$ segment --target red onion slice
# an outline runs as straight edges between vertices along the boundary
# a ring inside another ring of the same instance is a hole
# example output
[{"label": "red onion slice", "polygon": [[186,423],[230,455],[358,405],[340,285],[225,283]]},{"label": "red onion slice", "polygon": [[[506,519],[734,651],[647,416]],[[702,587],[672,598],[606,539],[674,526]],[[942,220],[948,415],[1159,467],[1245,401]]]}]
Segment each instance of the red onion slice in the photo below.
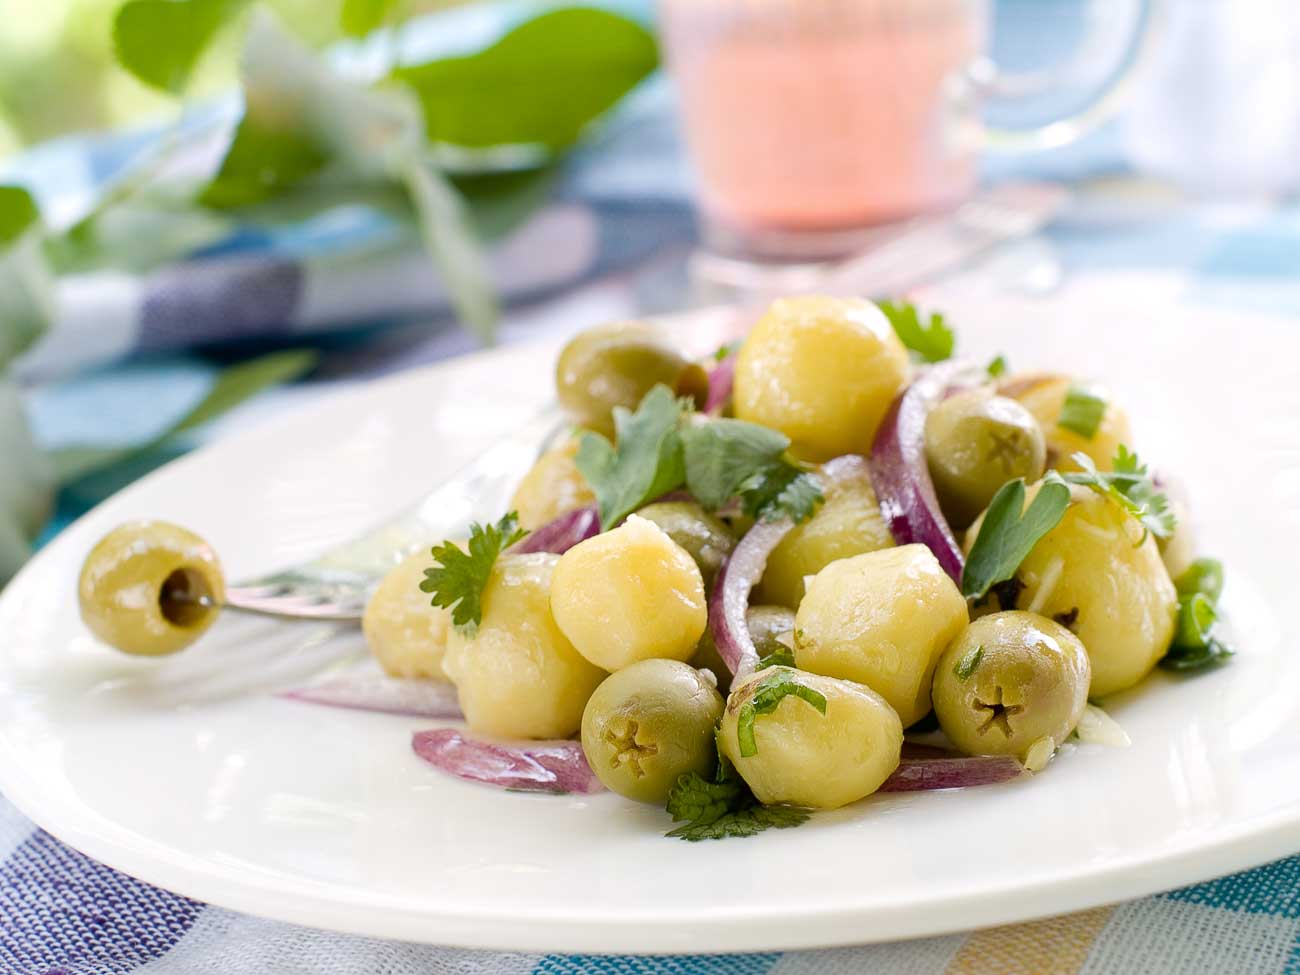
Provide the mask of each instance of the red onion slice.
[{"label": "red onion slice", "polygon": [[968,363],[954,361],[935,366],[927,370],[895,399],[876,433],[871,455],[872,482],[884,517],[898,545],[921,543],[929,547],[947,574],[960,584],[964,561],[962,551],[939,506],[925,456],[925,422],[931,408],[944,397],[945,391],[972,368]]},{"label": "red onion slice", "polygon": [[980,756],[976,757],[926,758],[904,759],[896,770],[879,788],[878,792],[897,792],[928,791],[995,784],[1015,779],[1023,773],[1022,765],[1013,758],[1004,756]]},{"label": "red onion slice", "polygon": [[709,605],[709,624],[719,655],[737,678],[750,674],[757,666],[758,654],[746,622],[746,614],[751,591],[763,574],[769,555],[794,526],[789,518],[776,521],[759,521],[743,537],[724,563],[715,582]]},{"label": "red onion slice", "polygon": [[733,352],[715,364],[708,376],[708,392],[704,408],[705,413],[712,416],[720,415],[726,408],[731,400],[733,392],[736,356]]},{"label": "red onion slice", "polygon": [[338,676],[281,694],[283,698],[339,708],[440,719],[458,719],[462,717],[455,688],[451,684],[432,681],[393,678],[380,674]]},{"label": "red onion slice", "polygon": [[463,779],[508,789],[554,793],[576,793],[589,794],[601,791],[603,787],[588,764],[580,744],[574,741],[543,741],[514,744],[495,743],[472,738],[455,729],[434,729],[415,733],[412,738],[412,748],[420,758],[437,768]]},{"label": "red onion slice", "polygon": [[542,553],[562,554],[579,543],[599,533],[599,516],[595,505],[588,505],[560,515],[524,538],[509,550],[515,554]]}]

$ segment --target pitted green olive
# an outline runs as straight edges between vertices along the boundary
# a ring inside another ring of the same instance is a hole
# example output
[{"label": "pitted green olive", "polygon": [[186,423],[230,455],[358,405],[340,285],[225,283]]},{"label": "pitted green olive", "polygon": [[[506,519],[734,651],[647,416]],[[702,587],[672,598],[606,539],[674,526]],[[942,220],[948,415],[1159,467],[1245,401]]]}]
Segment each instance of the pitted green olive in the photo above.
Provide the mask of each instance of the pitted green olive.
[{"label": "pitted green olive", "polygon": [[637,512],[638,516],[654,523],[691,556],[699,568],[707,590],[711,589],[713,581],[725,559],[735,544],[735,539],[721,520],[708,513],[696,502],[662,502],[646,506]]},{"label": "pitted green olive", "polygon": [[986,507],[997,490],[1010,479],[1023,478],[1029,483],[1038,479],[1044,471],[1046,450],[1043,432],[1031,413],[1015,400],[995,395],[990,388],[963,391],[944,400],[931,411],[926,421],[925,440],[928,465],[943,512],[957,529],[967,526]]},{"label": "pitted green olive", "polygon": [[162,521],[140,521],[122,525],[105,536],[90,552],[82,567],[78,588],[81,618],[96,637],[119,650],[136,655],[163,655],[179,651],[194,642],[214,622],[225,594],[224,578],[214,551],[202,538],[182,527]]},{"label": "pitted green olive", "polygon": [[609,436],[613,434],[612,410],[618,406],[634,410],[646,393],[657,384],[667,385],[679,394],[695,397],[700,402],[707,393],[707,375],[701,366],[687,359],[669,345],[660,329],[645,322],[620,322],[588,329],[570,340],[560,354],[556,372],[557,391],[560,402],[579,424]]},{"label": "pitted green olive", "polygon": [[582,720],[582,747],[592,769],[608,789],[635,800],[662,805],[679,776],[692,772],[709,777],[716,761],[714,728],[723,711],[724,700],[707,676],[681,662],[659,659],[637,662],[606,678],[587,703]]},{"label": "pitted green olive", "polygon": [[969,754],[1010,755],[1023,760],[1036,742],[1049,738],[1053,748],[1063,742],[1077,724],[1087,703],[1091,677],[1090,661],[1081,641],[1063,625],[1033,613],[1010,610],[985,616],[972,622],[947,648],[936,669],[933,687],[934,711],[945,734],[961,750]]},{"label": "pitted green olive", "polygon": [[[792,640],[792,633],[795,623],[795,612],[783,606],[758,605],[749,607],[746,614],[747,626],[760,659],[782,650],[792,652],[788,642]],[[730,689],[733,675],[721,657],[712,635],[712,628],[708,627],[699,642],[695,655],[690,661],[691,665],[699,669],[708,669],[716,676],[719,690],[725,693]]]}]

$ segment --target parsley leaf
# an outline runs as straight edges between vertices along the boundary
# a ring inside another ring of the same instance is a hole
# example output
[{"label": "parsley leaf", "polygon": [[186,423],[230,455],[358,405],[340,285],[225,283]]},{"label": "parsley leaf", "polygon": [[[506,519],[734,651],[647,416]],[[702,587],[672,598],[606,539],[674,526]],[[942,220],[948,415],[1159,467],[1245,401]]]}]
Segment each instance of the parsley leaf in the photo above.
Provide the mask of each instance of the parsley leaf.
[{"label": "parsley leaf", "polygon": [[957,679],[963,682],[967,681],[978,666],[983,656],[983,645],[977,645],[961,657],[954,666],[953,672]]},{"label": "parsley leaf", "polygon": [[477,523],[472,524],[466,552],[453,543],[447,541],[431,550],[436,565],[423,571],[426,577],[420,584],[421,591],[432,594],[432,605],[452,609],[452,622],[461,632],[472,633],[482,618],[481,597],[497,558],[503,551],[523,538],[528,532],[519,528],[516,512],[510,512],[496,523],[484,526]]},{"label": "parsley leaf", "polygon": [[918,310],[913,303],[882,300],[877,304],[888,318],[900,341],[922,361],[930,363],[942,361],[951,357],[955,347],[955,335],[945,322],[944,316],[939,313],[931,313],[927,324],[922,324]]},{"label": "parsley leaf", "polygon": [[783,669],[773,673],[755,685],[752,698],[740,707],[737,726],[737,738],[741,757],[750,757],[757,754],[757,745],[754,735],[754,725],[756,717],[774,712],[784,698],[791,696],[800,698],[825,715],[827,706],[826,698],[819,692],[799,682],[798,678],[788,670]]},{"label": "parsley leaf", "polygon": [[1095,437],[1105,413],[1107,405],[1104,399],[1079,386],[1071,385],[1068,390],[1057,421],[1057,427],[1076,433],[1088,440]]},{"label": "parsley leaf", "polygon": [[962,577],[962,593],[968,597],[982,599],[994,584],[1010,579],[1039,540],[1059,523],[1069,503],[1070,497],[1069,487],[1058,478],[1049,476],[1043,483],[1029,507],[1024,509],[1025,485],[1022,478],[1004,484],[993,497],[966,562]]},{"label": "parsley leaf", "polygon": [[646,394],[634,413],[620,407],[614,410],[617,447],[598,433],[583,433],[575,460],[577,468],[587,481],[596,497],[603,530],[607,530],[647,502],[682,485],[685,478],[679,423],[685,407],[665,385],[659,384]]},{"label": "parsley leaf", "polygon": [[734,419],[717,419],[687,427],[681,432],[687,488],[705,509],[716,510],[738,495],[746,514],[752,517],[770,519],[787,516],[797,522],[807,518],[823,498],[817,482],[804,470],[784,456],[791,442],[785,435],[763,426]]},{"label": "parsley leaf", "polygon": [[1064,478],[1068,483],[1086,486],[1098,493],[1114,500],[1133,516],[1144,528],[1143,542],[1147,531],[1162,539],[1172,535],[1176,527],[1176,520],[1165,494],[1159,490],[1149,476],[1147,467],[1128,448],[1120,444],[1113,462],[1114,471],[1100,472],[1090,457],[1080,452],[1071,458],[1084,470],[1065,474]]},{"label": "parsley leaf", "polygon": [[709,782],[695,773],[684,774],[677,781],[669,795],[667,809],[674,821],[685,824],[667,832],[667,836],[694,842],[703,840],[751,836],[768,828],[788,828],[800,825],[810,817],[806,811],[784,807],[765,807],[759,804],[744,782],[725,758],[720,757],[718,781]]},{"label": "parsley leaf", "polygon": [[1000,354],[990,361],[986,368],[986,372],[990,378],[999,378],[1005,373],[1008,367],[1007,361],[1004,355]]}]

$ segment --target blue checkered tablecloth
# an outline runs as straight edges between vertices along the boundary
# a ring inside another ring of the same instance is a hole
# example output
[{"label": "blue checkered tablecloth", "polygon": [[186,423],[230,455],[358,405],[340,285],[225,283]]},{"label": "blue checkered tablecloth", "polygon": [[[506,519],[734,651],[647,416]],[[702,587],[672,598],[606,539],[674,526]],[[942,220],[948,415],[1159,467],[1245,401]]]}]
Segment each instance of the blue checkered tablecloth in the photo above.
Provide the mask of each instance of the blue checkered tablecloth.
[{"label": "blue checkered tablecloth", "polygon": [[[330,972],[339,975],[426,975],[430,973],[792,975],[975,973],[1300,973],[1300,857],[1151,898],[1023,925],[895,944],[819,952],[659,958],[506,954],[409,945],[315,931],[236,914],[161,891],[96,863],[41,832],[0,797],[0,975],[253,975]],[[424,275],[407,272],[412,242],[374,213],[354,212],[302,224],[235,230],[182,263],[142,274],[87,276],[64,297],[66,316],[39,353],[25,363],[28,407],[37,437],[45,445],[145,439],[203,394],[219,361],[192,353],[174,323],[195,314],[208,339],[310,337],[324,348],[323,366],[307,381],[265,397],[197,438],[217,436],[276,411],[308,402],[325,387],[465,351],[472,343],[437,312],[442,298]],[[687,177],[671,122],[670,94],[659,81],[640,92],[569,168],[553,200],[524,230],[524,243],[496,258],[497,274],[511,300],[503,337],[512,340],[627,311],[681,296],[671,266],[693,243]],[[1047,233],[990,259],[986,272],[1014,279],[1057,274],[1150,274],[1175,283],[1184,300],[1300,315],[1300,209],[1279,200],[1231,206],[1193,204],[1132,176],[1113,130],[1067,149],[989,165],[989,179],[1023,176],[1064,180],[1077,189],[1076,201]],[[54,212],[74,212],[149,133],[61,141],[0,165],[0,173],[25,177]],[[66,488],[51,532],[122,483],[167,458],[160,454]],[[342,292],[388,291],[389,305],[352,305],[317,314],[302,303],[325,276],[341,274]],[[105,330],[76,365],[124,359],[67,377],[68,354],[89,322]],[[418,325],[361,328],[393,319],[418,319]],[[559,253],[560,258],[538,268],[528,254]]]}]

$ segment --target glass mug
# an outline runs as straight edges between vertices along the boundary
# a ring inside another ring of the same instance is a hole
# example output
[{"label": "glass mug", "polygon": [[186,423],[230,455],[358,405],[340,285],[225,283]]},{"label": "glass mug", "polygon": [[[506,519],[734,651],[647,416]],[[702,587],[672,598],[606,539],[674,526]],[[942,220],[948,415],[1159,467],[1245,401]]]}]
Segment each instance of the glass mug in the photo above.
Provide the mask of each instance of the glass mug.
[{"label": "glass mug", "polygon": [[[660,27],[669,68],[677,84],[681,117],[696,176],[705,246],[714,253],[759,261],[815,261],[841,257],[861,248],[879,225],[954,206],[974,190],[980,150],[1061,146],[1110,115],[1137,60],[1155,0],[1135,0],[1133,24],[1120,62],[1086,107],[1042,126],[1018,130],[990,130],[980,119],[984,100],[1042,94],[1081,74],[1079,62],[1047,75],[1003,76],[985,58],[989,17],[988,0],[659,0]],[[1078,59],[1095,58],[1096,44],[1083,43]],[[1116,22],[1110,17],[1092,21],[1093,33]]]}]

